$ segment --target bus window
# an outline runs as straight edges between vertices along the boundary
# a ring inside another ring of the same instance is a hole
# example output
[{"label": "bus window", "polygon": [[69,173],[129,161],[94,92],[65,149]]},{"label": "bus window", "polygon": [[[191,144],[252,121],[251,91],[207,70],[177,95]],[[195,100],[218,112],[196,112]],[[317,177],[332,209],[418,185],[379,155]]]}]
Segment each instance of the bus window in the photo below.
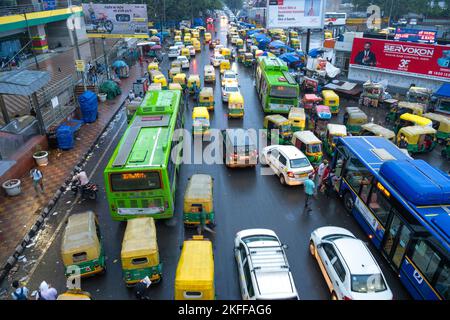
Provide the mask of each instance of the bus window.
[{"label": "bus window", "polygon": [[433,247],[432,247],[424,240],[418,240],[414,247],[413,253],[411,254],[411,259],[428,281],[431,282],[438,268],[441,258],[438,254]]},{"label": "bus window", "polygon": [[381,190],[375,186],[372,188],[372,192],[370,196],[368,205],[371,210],[379,221],[385,227],[388,219],[391,206],[389,200]]},{"label": "bus window", "polygon": [[438,292],[442,295],[443,299],[448,300],[450,300],[450,267],[447,262],[441,269],[441,271],[438,278],[437,279],[436,284],[436,288]]},{"label": "bus window", "polygon": [[[370,186],[370,184],[373,178],[372,174],[369,171],[356,157],[351,157],[347,163],[345,174],[345,178],[357,194],[358,194],[361,186],[364,185]],[[367,201],[367,194],[365,199]]]}]

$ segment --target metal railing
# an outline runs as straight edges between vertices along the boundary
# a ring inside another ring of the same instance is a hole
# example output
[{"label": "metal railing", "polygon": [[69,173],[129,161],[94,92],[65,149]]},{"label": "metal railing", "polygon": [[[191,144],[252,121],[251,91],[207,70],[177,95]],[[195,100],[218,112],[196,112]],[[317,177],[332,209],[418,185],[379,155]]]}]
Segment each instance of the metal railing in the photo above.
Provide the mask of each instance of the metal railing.
[{"label": "metal railing", "polygon": [[45,3],[37,3],[24,5],[6,6],[0,6],[0,16],[5,16],[36,12],[43,11],[60,9],[67,8],[72,5],[81,5],[82,1],[80,0],[61,0],[56,2],[54,6],[49,6]]}]

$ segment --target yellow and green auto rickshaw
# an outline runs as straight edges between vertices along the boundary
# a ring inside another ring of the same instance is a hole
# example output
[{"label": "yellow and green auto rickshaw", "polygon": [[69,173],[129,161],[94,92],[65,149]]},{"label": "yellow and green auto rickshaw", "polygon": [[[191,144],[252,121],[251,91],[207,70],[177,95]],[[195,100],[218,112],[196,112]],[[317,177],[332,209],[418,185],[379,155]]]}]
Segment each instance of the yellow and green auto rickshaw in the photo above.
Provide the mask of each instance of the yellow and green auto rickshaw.
[{"label": "yellow and green auto rickshaw", "polygon": [[334,124],[327,124],[327,128],[325,134],[323,144],[325,150],[330,157],[333,157],[334,155],[336,143],[338,138],[341,137],[347,136],[347,130],[345,126],[344,125]]},{"label": "yellow and green auto rickshaw", "polygon": [[177,67],[173,68],[172,67],[169,71],[169,82],[173,82],[174,77],[178,74],[182,73],[182,72],[181,68]]},{"label": "yellow and green auto rickshaw", "polygon": [[436,131],[437,129],[437,133],[436,135],[438,143],[442,144],[446,142],[447,138],[449,138],[450,136],[450,118],[447,116],[441,114],[431,113],[424,113],[423,117],[431,120],[432,122],[432,126]]},{"label": "yellow and green auto rickshaw", "polygon": [[159,282],[162,277],[162,266],[160,259],[157,241],[154,219],[150,217],[139,217],[128,220],[122,244],[121,255],[121,260],[124,280],[127,285],[133,285],[147,277],[153,282]]},{"label": "yellow and green auto rickshaw", "polygon": [[183,90],[182,86],[178,83],[170,83],[168,89],[171,90],[177,90],[181,91]]},{"label": "yellow and green auto rickshaw", "polygon": [[338,95],[332,90],[323,90],[322,93],[323,101],[323,105],[325,105],[329,107],[330,108],[330,112],[334,115],[338,114],[340,109],[340,100]]},{"label": "yellow and green auto rickshaw", "polygon": [[174,32],[174,36],[181,36],[182,35],[182,31],[178,29],[175,29]]},{"label": "yellow and green auto rickshaw", "polygon": [[432,128],[432,121],[429,119],[416,115],[409,113],[403,113],[396,122],[395,126],[394,131],[398,133],[399,130],[404,127],[411,126],[428,126]]},{"label": "yellow and green auto rickshaw", "polygon": [[231,65],[229,60],[222,60],[220,63],[219,69],[220,67],[220,73],[223,74],[226,70],[230,70],[231,69]]},{"label": "yellow and green auto rickshaw", "polygon": [[210,125],[210,119],[208,109],[205,107],[194,107],[192,114],[192,121],[193,119],[192,128],[192,132],[193,136],[207,136],[209,135]]},{"label": "yellow and green auto rickshaw", "polygon": [[59,295],[58,296],[56,300],[92,300],[91,296],[89,292],[83,291],[80,289],[70,289],[65,292]]},{"label": "yellow and green auto rickshaw", "polygon": [[289,32],[289,38],[298,38],[299,36],[297,31],[291,30]]},{"label": "yellow and green auto rickshaw", "polygon": [[156,62],[152,62],[148,64],[148,72],[152,71],[153,70],[159,70],[159,64]]},{"label": "yellow and green auto rickshaw", "polygon": [[171,68],[177,67],[181,68],[181,64],[182,65],[180,61],[176,60],[175,60],[171,62],[170,67]]},{"label": "yellow and green auto rickshaw", "polygon": [[367,116],[360,108],[356,107],[347,107],[346,109],[345,107],[344,120],[344,124],[347,128],[347,131],[354,135],[359,135],[361,128],[362,125],[368,123],[368,118]]},{"label": "yellow and green auto rickshaw", "polygon": [[193,174],[189,180],[184,196],[183,219],[185,225],[192,226],[196,226],[202,223],[214,226],[215,216],[213,202],[213,179],[210,175],[202,174]]},{"label": "yellow and green auto rickshaw", "polygon": [[306,117],[304,108],[302,108],[292,107],[289,112],[288,118],[291,124],[292,130],[294,132],[298,131],[302,131],[305,129],[306,123]]},{"label": "yellow and green auto rickshaw", "polygon": [[243,49],[244,45],[244,43],[243,39],[240,38],[236,40],[236,45],[237,49]]},{"label": "yellow and green auto rickshaw", "polygon": [[205,44],[209,44],[211,42],[212,38],[212,37],[211,33],[207,32],[206,32],[204,36],[204,38]]},{"label": "yellow and green auto rickshaw", "polygon": [[224,47],[220,49],[220,53],[224,58],[225,59],[227,60],[231,59],[231,49]]},{"label": "yellow and green auto rickshaw", "polygon": [[201,88],[200,83],[200,78],[198,74],[190,74],[187,81],[187,88],[189,89],[189,93],[191,94],[195,94],[194,85],[195,83],[195,86],[197,89],[199,93]]},{"label": "yellow and green auto rickshaw", "polygon": [[194,47],[196,52],[198,53],[201,52],[201,43],[198,39],[194,38],[192,41]]},{"label": "yellow and green auto rickshaw", "polygon": [[407,149],[411,154],[418,153],[425,153],[429,152],[433,150],[437,143],[436,134],[436,130],[431,127],[427,126],[409,126],[407,127],[402,127],[399,131],[397,135],[397,145],[401,148]]},{"label": "yellow and green auto rickshaw", "polygon": [[190,35],[191,34],[185,34],[184,39],[183,37],[183,42],[185,46],[192,45],[192,39]]},{"label": "yellow and green auto rickshaw", "polygon": [[424,108],[422,104],[416,103],[401,101],[392,106],[389,112],[386,116],[385,119],[387,123],[394,123],[398,120],[401,115],[405,113],[409,113],[420,116],[424,113]]},{"label": "yellow and green auto rickshaw", "polygon": [[205,65],[204,68],[204,82],[207,83],[215,83],[216,79],[215,71],[214,66],[210,65]]},{"label": "yellow and green auto rickshaw", "polygon": [[291,124],[289,120],[283,116],[278,114],[269,115],[264,118],[263,128],[266,129],[267,138],[271,141],[272,139],[272,130],[278,130],[278,135],[273,138],[278,138],[271,144],[281,144],[285,145],[290,144],[292,136],[292,131]]},{"label": "yellow and green auto rickshaw", "polygon": [[292,138],[291,143],[306,155],[310,162],[315,165],[319,163],[323,156],[322,145],[322,141],[315,136],[313,132],[308,130],[304,131],[300,131],[294,132]]},{"label": "yellow and green auto rickshaw", "polygon": [[290,45],[293,49],[298,50],[299,50],[301,45],[300,44],[300,40],[297,38],[291,38],[290,41]]},{"label": "yellow and green auto rickshaw", "polygon": [[179,73],[174,76],[173,83],[178,84],[182,87],[182,89],[186,88],[187,82],[186,78],[186,74],[184,73]]},{"label": "yellow and green auto rickshaw", "polygon": [[195,235],[191,240],[184,241],[176,271],[175,282],[175,300],[215,300],[214,270],[214,262],[212,242],[199,235]]},{"label": "yellow and green auto rickshaw", "polygon": [[237,61],[242,63],[244,61],[245,51],[244,49],[238,49],[237,56]]},{"label": "yellow and green auto rickshaw", "polygon": [[192,36],[192,38],[199,39],[200,37],[199,32],[197,30],[193,30],[191,34]]},{"label": "yellow and green auto rickshaw", "polygon": [[161,83],[162,90],[163,89],[167,89],[168,84],[166,79],[164,75],[160,71],[156,70],[152,70],[149,74],[150,78],[150,83]]},{"label": "yellow and green auto rickshaw", "polygon": [[361,130],[359,134],[361,136],[381,136],[394,143],[395,141],[395,132],[377,124],[373,123],[367,123],[362,125],[361,126]]},{"label": "yellow and green auto rickshaw", "polygon": [[189,48],[185,47],[181,49],[181,51],[180,56],[184,56],[189,59],[190,57],[190,52]]},{"label": "yellow and green auto rickshaw", "polygon": [[253,54],[249,53],[245,53],[244,56],[243,62],[244,66],[249,67],[253,66],[254,58]]},{"label": "yellow and green auto rickshaw", "polygon": [[63,263],[65,267],[65,276],[78,275],[84,277],[99,273],[102,273],[106,271],[104,248],[96,214],[92,211],[85,212],[71,215],[68,220],[63,237],[61,247],[61,254]]},{"label": "yellow and green auto rickshaw", "polygon": [[244,116],[244,99],[240,92],[232,92],[229,94],[228,105],[228,118],[243,118]]},{"label": "yellow and green auto rickshaw", "polygon": [[215,104],[214,97],[213,89],[210,87],[203,87],[200,92],[199,94],[198,105],[200,107],[206,107],[209,111],[213,111],[214,109]]}]

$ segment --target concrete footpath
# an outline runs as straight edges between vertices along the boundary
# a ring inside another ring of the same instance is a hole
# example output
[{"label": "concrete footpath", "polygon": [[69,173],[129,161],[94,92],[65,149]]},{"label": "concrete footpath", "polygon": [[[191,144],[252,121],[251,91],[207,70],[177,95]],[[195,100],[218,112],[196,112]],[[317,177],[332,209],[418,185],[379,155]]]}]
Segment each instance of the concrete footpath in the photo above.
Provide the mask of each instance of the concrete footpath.
[{"label": "concrete footpath", "polygon": [[0,283],[5,278],[27,245],[36,233],[68,184],[73,175],[74,167],[82,162],[94,149],[104,130],[120,109],[130,90],[134,81],[142,76],[145,71],[140,65],[136,64],[130,68],[130,78],[121,79],[121,86],[122,94],[113,100],[99,103],[98,118],[95,123],[84,124],[79,131],[74,148],[68,151],[50,150],[48,167],[39,167],[43,173],[45,190],[45,194],[37,194],[33,187],[31,179],[28,174],[20,177],[22,185],[22,194],[15,197],[0,196],[0,242],[2,246],[0,250]]}]

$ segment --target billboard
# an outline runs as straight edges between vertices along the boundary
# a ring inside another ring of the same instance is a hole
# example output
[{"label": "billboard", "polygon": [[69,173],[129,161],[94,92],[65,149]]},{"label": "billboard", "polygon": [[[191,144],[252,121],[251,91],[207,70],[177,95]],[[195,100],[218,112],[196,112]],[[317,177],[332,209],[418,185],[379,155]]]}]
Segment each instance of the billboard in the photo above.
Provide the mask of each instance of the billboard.
[{"label": "billboard", "polygon": [[413,29],[403,28],[397,28],[395,33],[394,40],[399,41],[406,41],[423,43],[427,43],[431,44],[436,42],[436,31],[426,30]]},{"label": "billboard", "polygon": [[92,2],[87,4],[82,4],[85,19],[86,31],[88,37],[93,38],[97,38],[101,37],[108,38],[127,38],[131,37],[138,38],[148,38],[148,27],[147,6],[142,4],[93,4]]},{"label": "billboard", "polygon": [[450,78],[450,47],[431,44],[425,44],[366,38],[355,38],[353,44],[352,52],[350,60],[350,66],[357,68],[385,71],[395,71],[398,73],[414,74],[426,78],[443,79],[448,81]]},{"label": "billboard", "polygon": [[266,28],[288,28],[292,27],[311,28],[323,28],[324,20],[324,10],[325,0],[268,0],[267,11],[266,9],[267,19]]}]

